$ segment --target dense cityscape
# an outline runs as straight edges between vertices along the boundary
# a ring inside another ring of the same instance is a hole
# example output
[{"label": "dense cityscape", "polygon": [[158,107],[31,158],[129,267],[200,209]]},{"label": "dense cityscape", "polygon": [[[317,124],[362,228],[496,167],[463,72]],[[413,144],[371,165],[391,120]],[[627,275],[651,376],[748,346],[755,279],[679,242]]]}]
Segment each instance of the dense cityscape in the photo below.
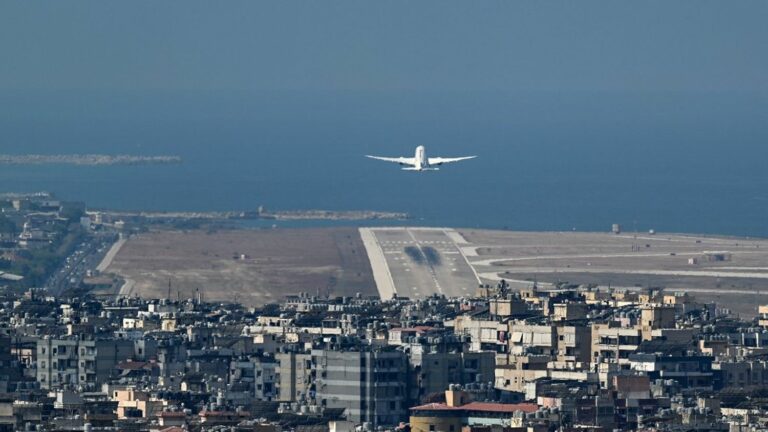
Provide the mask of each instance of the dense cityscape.
[{"label": "dense cityscape", "polygon": [[73,1],[0,1],[0,432],[768,432],[768,54],[768,1],[651,1],[367,0]]},{"label": "dense cityscape", "polygon": [[169,284],[163,298],[151,299],[99,293],[98,287],[116,282],[97,268],[113,243],[127,234],[128,226],[102,223],[81,204],[64,202],[47,195],[11,197],[2,202],[0,237],[2,241],[0,371],[0,430],[89,431],[346,431],[485,432],[634,429],[652,431],[712,430],[723,431],[757,430],[768,426],[768,306],[755,306],[755,316],[739,317],[711,302],[699,302],[693,294],[648,287],[609,290],[586,284],[512,289],[506,281],[474,286],[468,296],[450,297],[435,294],[419,299],[357,295],[343,296],[303,292],[259,307],[208,301],[203,292],[186,299]]}]

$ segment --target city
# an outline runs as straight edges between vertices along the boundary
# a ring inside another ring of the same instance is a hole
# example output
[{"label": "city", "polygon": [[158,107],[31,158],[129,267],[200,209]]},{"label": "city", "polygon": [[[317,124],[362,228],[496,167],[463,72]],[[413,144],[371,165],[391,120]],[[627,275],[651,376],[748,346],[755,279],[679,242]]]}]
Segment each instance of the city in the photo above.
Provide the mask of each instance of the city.
[{"label": "city", "polygon": [[768,1],[442,0],[232,0],[30,1],[0,0],[0,432],[768,432],[768,24]]},{"label": "city", "polygon": [[[57,201],[47,194],[6,200],[3,214],[4,266],[34,275],[35,251],[64,250],[42,288],[27,286],[21,276],[9,271],[2,285],[2,336],[0,340],[0,426],[1,430],[270,431],[373,431],[456,432],[585,430],[752,430],[768,423],[768,305],[759,307],[759,315],[738,317],[712,302],[699,302],[693,294],[648,287],[633,289],[564,284],[544,288],[535,284],[513,290],[507,281],[469,286],[466,295],[451,297],[436,292],[415,297],[367,295],[337,296],[299,293],[259,307],[206,301],[202,292],[187,299],[168,286],[166,294],[158,299],[99,294],[96,281],[107,277],[97,269],[113,243],[125,234],[104,224],[97,229],[81,205]],[[436,260],[434,253],[425,254],[426,261]]]}]

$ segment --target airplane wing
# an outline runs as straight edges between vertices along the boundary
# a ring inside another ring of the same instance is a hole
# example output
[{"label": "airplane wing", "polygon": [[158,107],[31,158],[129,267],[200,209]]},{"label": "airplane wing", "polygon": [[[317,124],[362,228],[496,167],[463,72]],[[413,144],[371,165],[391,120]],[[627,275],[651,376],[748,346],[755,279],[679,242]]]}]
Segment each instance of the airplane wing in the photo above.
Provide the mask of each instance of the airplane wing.
[{"label": "airplane wing", "polygon": [[448,158],[436,157],[432,158],[428,158],[428,162],[430,166],[437,166],[442,164],[456,162],[475,158],[478,156],[468,156],[464,157]]},{"label": "airplane wing", "polygon": [[381,160],[389,162],[397,163],[401,165],[415,165],[415,158],[399,157],[394,158],[390,157],[382,157],[376,156],[366,155],[366,157],[374,159]]}]

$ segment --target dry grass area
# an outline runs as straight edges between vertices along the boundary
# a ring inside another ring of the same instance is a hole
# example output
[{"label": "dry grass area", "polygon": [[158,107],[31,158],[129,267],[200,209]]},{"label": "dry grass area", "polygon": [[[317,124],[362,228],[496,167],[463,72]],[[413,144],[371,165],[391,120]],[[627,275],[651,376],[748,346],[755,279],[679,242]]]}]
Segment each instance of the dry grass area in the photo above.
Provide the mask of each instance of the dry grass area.
[{"label": "dry grass area", "polygon": [[[745,316],[755,316],[759,303],[768,303],[768,240],[764,239],[707,236],[658,233],[654,235],[629,233],[616,234],[606,233],[557,232],[520,232],[473,230],[461,230],[476,255],[469,258],[476,271],[487,280],[502,279],[554,283],[560,281],[583,284],[611,285],[615,287],[664,287],[671,291],[689,291],[702,301],[713,301]],[[727,259],[723,261],[713,261],[707,252],[724,252]]]},{"label": "dry grass area", "polygon": [[298,229],[197,231],[160,231],[143,234],[131,238],[121,249],[107,270],[116,273],[127,280],[121,294],[152,298],[167,297],[169,278],[172,285],[172,296],[193,297],[198,290],[210,301],[234,301],[253,306],[280,300],[284,295],[302,292],[342,295],[353,295],[358,292],[367,295],[377,295],[370,265],[363,245],[356,228]]}]

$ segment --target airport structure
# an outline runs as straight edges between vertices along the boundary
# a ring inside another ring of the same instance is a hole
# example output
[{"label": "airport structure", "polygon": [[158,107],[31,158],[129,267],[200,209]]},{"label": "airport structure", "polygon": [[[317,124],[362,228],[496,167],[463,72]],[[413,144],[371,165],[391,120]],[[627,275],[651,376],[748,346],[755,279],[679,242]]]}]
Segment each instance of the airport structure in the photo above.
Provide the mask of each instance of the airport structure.
[{"label": "airport structure", "polygon": [[[768,420],[765,390],[768,386],[768,305],[757,307],[751,316],[739,315],[692,294],[657,288],[606,288],[580,284],[514,286],[506,280],[482,281],[472,265],[485,258],[467,255],[466,239],[449,229],[364,229],[361,237],[371,258],[380,295],[287,294],[279,301],[251,308],[235,302],[205,302],[202,294],[188,299],[170,291],[161,299],[96,294],[92,281],[105,275],[84,276],[95,261],[87,256],[109,256],[102,240],[116,240],[115,233],[57,202],[19,202],[7,214],[23,223],[2,225],[6,260],[36,256],[31,252],[65,241],[73,231],[84,235],[83,246],[73,246],[68,260],[40,287],[23,286],[31,271],[0,281],[0,431],[261,431],[347,432],[358,431],[477,432],[617,430],[673,431],[692,430],[723,431],[765,430]],[[711,259],[730,264],[731,254],[712,248]],[[419,271],[397,270],[404,260],[419,261]],[[64,280],[75,279],[77,289],[61,289]]]}]

